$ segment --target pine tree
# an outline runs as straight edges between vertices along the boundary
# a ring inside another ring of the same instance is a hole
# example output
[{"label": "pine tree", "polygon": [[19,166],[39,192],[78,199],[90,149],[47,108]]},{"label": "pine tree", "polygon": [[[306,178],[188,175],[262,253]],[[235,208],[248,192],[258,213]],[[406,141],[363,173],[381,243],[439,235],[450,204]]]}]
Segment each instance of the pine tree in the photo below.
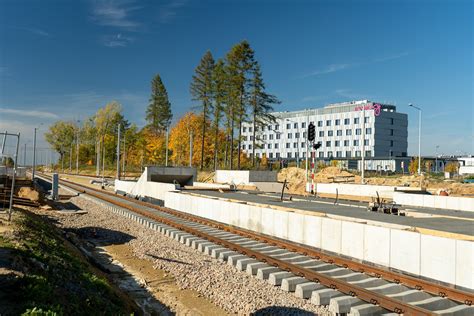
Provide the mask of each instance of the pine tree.
[{"label": "pine tree", "polygon": [[148,107],[146,111],[146,119],[148,123],[147,126],[153,133],[158,134],[164,132],[170,124],[172,118],[171,105],[169,101],[167,91],[158,73],[153,79],[151,83],[152,88],[152,92]]},{"label": "pine tree", "polygon": [[207,51],[201,60],[199,65],[195,68],[195,75],[193,75],[190,90],[193,100],[202,102],[199,107],[203,118],[201,127],[202,131],[201,144],[201,158],[200,169],[202,170],[204,166],[204,148],[206,133],[206,126],[209,116],[210,111],[212,110],[213,94],[213,80],[214,60],[210,51]]},{"label": "pine tree", "polygon": [[214,118],[212,127],[214,131],[214,170],[217,170],[218,156],[218,141],[220,121],[226,100],[227,92],[226,94],[227,77],[225,65],[224,61],[221,58],[216,64],[213,72],[214,102],[214,112],[213,114]]},{"label": "pine tree", "polygon": [[265,85],[263,81],[262,74],[258,62],[256,62],[253,71],[253,76],[251,84],[250,99],[250,109],[253,121],[253,135],[252,158],[252,166],[255,167],[255,159],[256,135],[255,135],[257,127],[262,127],[266,124],[271,123],[275,121],[275,117],[271,113],[273,110],[273,104],[278,104],[281,102],[273,95],[269,94],[265,92]]},{"label": "pine tree", "polygon": [[233,147],[234,130],[236,124],[239,130],[238,139],[237,167],[240,169],[241,155],[242,125],[245,120],[247,115],[248,93],[248,88],[250,81],[250,75],[254,66],[254,52],[251,48],[248,42],[244,40],[240,43],[234,46],[227,55],[227,60],[229,72],[229,81],[231,86],[229,90],[233,117],[231,123],[231,170],[232,168]]}]

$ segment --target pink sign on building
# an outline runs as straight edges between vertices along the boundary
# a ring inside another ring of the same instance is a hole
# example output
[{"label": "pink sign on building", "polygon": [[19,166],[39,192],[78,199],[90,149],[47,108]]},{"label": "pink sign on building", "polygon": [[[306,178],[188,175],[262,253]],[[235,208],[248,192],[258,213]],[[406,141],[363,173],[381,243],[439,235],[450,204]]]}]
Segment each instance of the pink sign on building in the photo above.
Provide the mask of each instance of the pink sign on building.
[{"label": "pink sign on building", "polygon": [[374,110],[374,114],[375,116],[379,116],[381,113],[381,105],[377,103],[375,104],[369,104],[362,106],[357,106],[353,109],[356,111],[370,110]]}]

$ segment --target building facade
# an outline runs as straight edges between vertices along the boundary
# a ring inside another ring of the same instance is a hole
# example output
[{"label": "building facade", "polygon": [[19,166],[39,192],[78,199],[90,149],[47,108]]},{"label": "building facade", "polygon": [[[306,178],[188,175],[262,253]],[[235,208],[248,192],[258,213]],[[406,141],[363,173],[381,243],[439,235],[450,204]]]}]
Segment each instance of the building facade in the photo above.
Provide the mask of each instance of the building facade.
[{"label": "building facade", "polygon": [[[361,100],[327,105],[322,108],[288,112],[274,112],[276,122],[257,127],[255,133],[255,151],[256,157],[262,158],[264,154],[269,160],[297,160],[311,157],[311,145],[307,146],[307,136],[308,125],[311,121],[316,127],[316,141],[323,145],[316,151],[316,158],[328,160],[358,158],[362,156],[362,151],[365,151],[365,157],[407,157],[408,119],[406,114],[396,112],[396,106]],[[242,125],[242,149],[249,157],[253,152],[253,123],[249,122]]]}]

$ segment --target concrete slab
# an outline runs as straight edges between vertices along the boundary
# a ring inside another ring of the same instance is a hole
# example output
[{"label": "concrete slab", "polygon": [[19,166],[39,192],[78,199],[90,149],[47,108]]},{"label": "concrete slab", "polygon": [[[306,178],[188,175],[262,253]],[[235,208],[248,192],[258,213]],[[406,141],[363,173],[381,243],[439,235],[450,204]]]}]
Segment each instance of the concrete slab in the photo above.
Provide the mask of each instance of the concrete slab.
[{"label": "concrete slab", "polygon": [[313,247],[320,248],[321,248],[321,233],[322,235],[321,226],[321,218],[319,217],[312,216],[308,215],[304,215],[304,224],[303,228],[304,234],[304,239],[303,243]]},{"label": "concrete slab", "polygon": [[268,280],[268,281],[271,285],[280,286],[282,283],[283,279],[288,278],[294,277],[294,274],[290,272],[282,271],[280,272],[276,272],[270,273]]},{"label": "concrete slab", "polygon": [[377,316],[382,314],[385,310],[377,305],[369,304],[365,303],[367,304],[363,304],[351,307],[350,311],[347,316]]},{"label": "concrete slab", "polygon": [[463,305],[460,305],[441,310],[436,310],[435,313],[441,315],[447,315],[466,316],[470,316],[474,315],[474,307],[472,306]]},{"label": "concrete slab", "polygon": [[353,306],[361,305],[365,304],[365,302],[355,297],[344,295],[342,296],[336,297],[331,299],[329,305],[329,311],[334,313],[341,314],[349,313],[349,312]]},{"label": "concrete slab", "polygon": [[326,289],[322,289],[314,291],[312,293],[310,302],[315,305],[329,305],[331,299],[336,297],[343,296],[344,294],[336,290],[328,288],[324,288]]},{"label": "concrete slab", "polygon": [[211,257],[217,259],[219,259],[221,253],[227,252],[231,252],[230,251],[229,249],[224,247],[219,247],[221,248],[216,248],[211,250]]},{"label": "concrete slab", "polygon": [[247,264],[246,271],[248,274],[252,275],[256,275],[258,270],[258,269],[266,267],[270,267],[268,264],[260,262],[256,262],[258,263],[253,263]]},{"label": "concrete slab", "polygon": [[432,297],[427,299],[410,303],[410,304],[415,305],[422,308],[428,309],[433,311],[438,310],[443,310],[448,309],[457,305],[459,305],[452,301],[445,298],[439,297]]},{"label": "concrete slab", "polygon": [[384,295],[395,294],[407,291],[409,289],[408,288],[402,285],[393,283],[384,284],[384,285],[368,288],[367,289]]},{"label": "concrete slab", "polygon": [[415,232],[406,231],[391,229],[390,252],[390,266],[400,270],[409,272],[415,275],[420,275],[420,234]]},{"label": "concrete slab", "polygon": [[304,282],[306,283],[301,283],[296,285],[295,291],[295,295],[300,298],[307,299],[311,298],[311,295],[313,291],[325,288],[324,286],[319,283],[311,282]]},{"label": "concrete slab", "polygon": [[364,224],[355,223],[343,221],[342,223],[341,238],[341,253],[347,256],[361,260],[365,259],[364,258]]},{"label": "concrete slab", "polygon": [[293,213],[288,213],[288,239],[295,242],[302,243],[304,242],[304,216],[303,214]]},{"label": "concrete slab", "polygon": [[248,259],[244,259],[238,260],[236,266],[237,270],[242,271],[246,271],[247,265],[253,263],[258,263],[259,261],[255,259],[249,258]]},{"label": "concrete slab", "polygon": [[341,253],[341,239],[342,233],[341,229],[342,229],[341,221],[327,218],[322,218],[322,245],[321,245],[323,249],[337,253]]},{"label": "concrete slab", "polygon": [[227,249],[226,250],[219,253],[218,259],[222,261],[227,262],[228,257],[233,255],[237,255],[241,253],[238,253],[238,252]]},{"label": "concrete slab", "polygon": [[456,241],[452,239],[426,235],[421,235],[421,251],[420,249],[421,265],[420,274],[426,277],[452,284],[455,284],[456,278]]},{"label": "concrete slab", "polygon": [[[456,275],[456,279],[455,284],[465,288],[474,289],[474,272],[473,274],[474,266],[474,242],[457,240],[456,243],[456,269],[455,267]],[[473,229],[474,231],[474,224]]]},{"label": "concrete slab", "polygon": [[390,230],[389,228],[366,225],[364,227],[364,260],[377,264],[384,266],[389,266],[390,262]]},{"label": "concrete slab", "polygon": [[296,286],[299,284],[306,283],[309,281],[308,280],[302,277],[295,276],[295,277],[286,278],[282,280],[282,282],[281,286],[282,290],[289,292],[295,292],[296,290]]},{"label": "concrete slab", "polygon": [[266,280],[268,279],[270,274],[272,273],[281,272],[282,270],[276,267],[271,266],[267,267],[259,268],[257,271],[257,278],[262,280]]},{"label": "concrete slab", "polygon": [[399,300],[405,302],[410,302],[421,301],[429,298],[432,297],[432,296],[425,292],[417,290],[408,290],[403,292],[392,294],[386,295],[388,296]]},{"label": "concrete slab", "polygon": [[237,262],[242,259],[251,259],[247,256],[243,255],[239,253],[234,255],[229,255],[227,258],[227,263],[230,265],[236,266]]}]

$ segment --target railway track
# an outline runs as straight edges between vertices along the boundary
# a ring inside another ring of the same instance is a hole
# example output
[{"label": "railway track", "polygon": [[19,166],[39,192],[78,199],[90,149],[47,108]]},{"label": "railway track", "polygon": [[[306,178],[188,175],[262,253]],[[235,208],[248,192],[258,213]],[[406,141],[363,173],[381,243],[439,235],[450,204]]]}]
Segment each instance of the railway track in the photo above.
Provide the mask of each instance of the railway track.
[{"label": "railway track", "polygon": [[329,305],[329,309],[336,314],[373,315],[394,313],[408,315],[474,315],[474,309],[471,305],[474,300],[474,294],[449,287],[325,253],[311,248],[185,213],[169,209],[61,179],[61,185],[94,198],[111,210],[138,221],[202,252],[225,261],[239,269],[279,286],[284,290],[294,292],[301,298],[311,299],[314,304]]}]

